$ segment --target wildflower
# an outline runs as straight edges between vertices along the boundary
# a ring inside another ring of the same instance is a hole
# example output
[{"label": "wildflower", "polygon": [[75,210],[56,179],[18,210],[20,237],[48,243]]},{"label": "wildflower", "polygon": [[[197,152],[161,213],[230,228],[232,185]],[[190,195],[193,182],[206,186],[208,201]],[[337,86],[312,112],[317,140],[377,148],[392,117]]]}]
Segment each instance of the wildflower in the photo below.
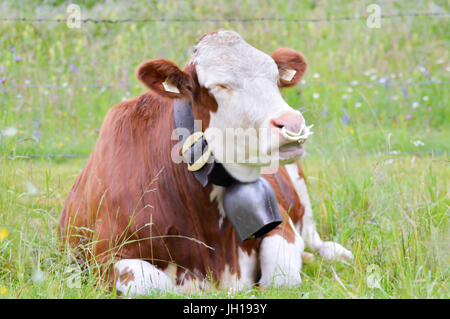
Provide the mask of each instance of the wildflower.
[{"label": "wildflower", "polygon": [[345,125],[348,125],[349,121],[349,117],[347,113],[345,107],[343,110],[343,121]]},{"label": "wildflower", "polygon": [[352,91],[353,93],[353,89],[350,87],[346,90],[351,93]]},{"label": "wildflower", "polygon": [[39,192],[36,186],[30,181],[28,181],[26,185],[27,191],[28,194],[31,195],[37,195]]},{"label": "wildflower", "polygon": [[400,154],[400,151],[396,150],[392,150],[392,152],[391,150],[389,154],[393,155],[397,155]]},{"label": "wildflower", "polygon": [[61,87],[62,86],[64,88],[65,88],[69,85],[66,83],[62,83]]},{"label": "wildflower", "polygon": [[3,85],[6,81],[6,77],[2,77],[0,80],[0,81]]},{"label": "wildflower", "polygon": [[22,97],[22,95],[21,94],[17,94],[16,98],[17,97],[19,99],[23,98]]},{"label": "wildflower", "polygon": [[136,85],[135,87],[136,89],[140,89],[140,85]]},{"label": "wildflower", "polygon": [[413,102],[412,104],[412,108],[414,108],[414,109],[419,107],[419,103],[417,102]]},{"label": "wildflower", "polygon": [[422,101],[428,101],[429,99],[429,97],[428,96],[424,96],[422,99],[424,100]]},{"label": "wildflower", "polygon": [[68,113],[66,112],[64,112],[63,115],[64,117],[68,117]]},{"label": "wildflower", "polygon": [[6,286],[1,286],[0,289],[0,296],[3,296],[7,294],[9,290],[8,289]]},{"label": "wildflower", "polygon": [[382,77],[383,78],[380,78],[378,82],[381,84],[382,84],[386,83],[386,79]]},{"label": "wildflower", "polygon": [[355,107],[359,108],[360,106],[361,108],[361,104],[362,103],[359,102],[355,103]]},{"label": "wildflower", "polygon": [[[355,80],[356,81],[352,81],[351,84],[351,85],[356,86],[354,85],[358,85],[359,82]],[[350,87],[349,89],[351,89]],[[350,90],[350,92],[351,92],[351,91]]]},{"label": "wildflower", "polygon": [[29,85],[31,83],[30,80],[26,80],[23,82],[27,85]]},{"label": "wildflower", "polygon": [[342,95],[343,100],[344,99],[346,99],[350,96],[347,94],[346,94]]},{"label": "wildflower", "polygon": [[408,94],[407,90],[405,86],[402,86],[402,91],[404,98],[408,98],[409,95]]},{"label": "wildflower", "polygon": [[306,83],[307,82],[303,79],[302,81],[301,79],[301,85],[305,85]]},{"label": "wildflower", "polygon": [[393,163],[393,159],[388,159],[390,160],[386,160],[384,163],[385,165],[389,165]]},{"label": "wildflower", "polygon": [[398,101],[398,96],[394,95],[396,96],[392,96],[392,100],[396,101],[397,99]]},{"label": "wildflower", "polygon": [[315,93],[311,96],[315,99],[317,99],[321,96],[320,95],[319,93]]},{"label": "wildflower", "polygon": [[9,137],[11,137],[17,134],[18,133],[18,129],[14,127],[7,127],[3,130],[2,135]]},{"label": "wildflower", "polygon": [[317,79],[318,78],[320,78],[320,74],[316,73],[315,74],[314,72],[313,77]]},{"label": "wildflower", "polygon": [[6,240],[9,235],[9,231],[5,228],[0,228],[0,242],[4,241],[5,240]]},{"label": "wildflower", "polygon": [[78,70],[76,66],[72,63],[69,64],[69,68],[73,73],[77,73],[77,69]]},{"label": "wildflower", "polygon": [[370,78],[370,80],[375,81],[377,77],[376,75],[372,75]]},{"label": "wildflower", "polygon": [[33,273],[31,280],[32,279],[33,282],[39,283],[44,281],[45,279],[45,274],[42,270],[38,269]]},{"label": "wildflower", "polygon": [[422,141],[418,140],[411,142],[415,145],[413,146],[420,147],[418,146],[423,146],[425,145]]},{"label": "wildflower", "polygon": [[63,138],[67,141],[70,141],[70,138],[68,137]]},{"label": "wildflower", "polygon": [[21,57],[19,56],[14,55],[14,61],[17,62],[21,61]]},{"label": "wildflower", "polygon": [[420,72],[424,73],[426,70],[423,66],[421,66],[418,68]]},{"label": "wildflower", "polygon": [[58,145],[60,146],[58,147],[63,147],[65,145],[64,142],[60,142]]},{"label": "wildflower", "polygon": [[444,60],[442,59],[438,59],[440,60],[436,60],[435,64],[436,62],[436,64],[440,64],[444,63]]},{"label": "wildflower", "polygon": [[406,117],[407,120],[411,119],[413,117],[409,114],[407,114]]}]

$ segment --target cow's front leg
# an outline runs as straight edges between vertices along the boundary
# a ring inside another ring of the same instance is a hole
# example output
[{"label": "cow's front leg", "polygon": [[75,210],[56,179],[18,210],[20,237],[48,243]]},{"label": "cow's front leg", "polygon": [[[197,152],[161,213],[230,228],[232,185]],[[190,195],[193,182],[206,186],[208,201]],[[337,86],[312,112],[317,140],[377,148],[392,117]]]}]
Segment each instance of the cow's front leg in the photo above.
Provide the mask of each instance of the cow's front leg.
[{"label": "cow's front leg", "polygon": [[171,278],[162,271],[150,263],[139,259],[122,259],[115,263],[113,267],[115,284],[116,291],[126,296],[132,297],[135,296],[148,295],[155,291],[163,292],[168,291],[175,291],[175,289]]},{"label": "cow's front leg", "polygon": [[301,255],[304,249],[304,242],[300,236],[287,226],[270,233],[262,240],[259,253],[261,272],[261,278],[259,284],[265,287],[270,286],[280,287],[283,286],[297,286],[301,284],[301,278],[300,273],[302,265]]},{"label": "cow's front leg", "polygon": [[313,217],[312,209],[305,181],[300,172],[301,168],[299,163],[295,163],[286,166],[288,173],[300,199],[305,208],[303,219],[303,226],[301,231],[301,235],[304,240],[306,247],[315,252],[318,252],[320,256],[333,261],[342,259],[347,260],[352,260],[353,256],[351,252],[338,243],[330,241],[322,241],[316,229],[316,226]]}]

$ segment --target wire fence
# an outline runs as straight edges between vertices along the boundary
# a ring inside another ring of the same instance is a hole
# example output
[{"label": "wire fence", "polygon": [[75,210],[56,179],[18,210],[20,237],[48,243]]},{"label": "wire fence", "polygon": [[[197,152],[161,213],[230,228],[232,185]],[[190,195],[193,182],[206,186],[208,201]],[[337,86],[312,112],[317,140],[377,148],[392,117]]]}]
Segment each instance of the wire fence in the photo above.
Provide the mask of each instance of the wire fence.
[{"label": "wire fence", "polygon": [[[368,16],[354,15],[356,16],[331,17],[309,18],[297,18],[275,17],[240,17],[218,18],[201,18],[179,17],[138,18],[112,19],[104,19],[87,18],[76,20],[82,23],[107,24],[141,23],[170,22],[177,23],[200,22],[261,22],[265,21],[274,22],[308,22],[312,23],[319,22],[347,21],[366,20]],[[408,13],[384,14],[379,15],[381,19],[396,19],[412,17],[448,17],[450,13],[446,12],[410,12]],[[39,23],[48,22],[63,23],[67,22],[67,18],[49,18],[7,17],[0,17],[0,21],[7,22],[35,22]]]},{"label": "wire fence", "polygon": [[[383,86],[388,88],[392,86],[413,86],[436,85],[446,85],[450,84],[450,81],[433,80],[421,81],[411,81],[401,82],[386,80],[379,81],[373,82],[359,82],[355,81],[349,82],[303,82],[299,85],[304,86],[358,86],[370,87],[377,86]],[[16,90],[32,88],[41,89],[95,89],[124,88],[141,87],[140,85],[132,84],[94,84],[74,85],[70,85],[66,83],[61,84],[45,84],[41,85],[31,84],[17,85],[13,84],[9,85],[0,85],[0,89],[12,90]]]},{"label": "wire fence", "polygon": [[[390,157],[399,156],[435,156],[440,157],[448,154],[448,152],[442,151],[437,152],[427,151],[416,151],[412,152],[346,152],[345,155],[348,156],[392,156]],[[87,154],[25,154],[21,155],[7,155],[6,157],[13,160],[16,159],[42,159],[40,158],[55,159],[59,158],[62,159],[80,159],[87,158],[91,155]]]}]

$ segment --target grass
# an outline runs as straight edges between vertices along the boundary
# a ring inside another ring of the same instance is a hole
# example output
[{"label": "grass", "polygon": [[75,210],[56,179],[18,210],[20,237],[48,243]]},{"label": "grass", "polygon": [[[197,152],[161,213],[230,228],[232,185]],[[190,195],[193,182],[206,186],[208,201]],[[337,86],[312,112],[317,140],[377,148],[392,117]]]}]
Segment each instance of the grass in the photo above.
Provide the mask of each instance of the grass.
[{"label": "grass", "polygon": [[[94,286],[95,276],[85,271],[81,273],[80,286],[73,283],[74,266],[69,254],[59,249],[56,233],[58,215],[77,174],[81,171],[87,158],[54,158],[22,159],[23,154],[71,154],[88,155],[93,147],[105,113],[113,104],[145,92],[134,76],[136,66],[147,59],[163,56],[183,66],[192,51],[192,44],[204,33],[221,27],[236,30],[253,45],[268,53],[281,46],[297,48],[309,59],[309,69],[302,85],[282,92],[289,104],[301,109],[308,123],[314,124],[314,134],[307,144],[309,155],[303,158],[315,217],[320,233],[324,238],[337,241],[353,251],[356,259],[350,264],[330,264],[317,257],[314,264],[305,264],[302,270],[303,285],[298,289],[254,289],[229,296],[227,292],[215,290],[203,296],[191,295],[187,297],[288,298],[448,298],[449,256],[448,212],[449,196],[448,142],[450,138],[448,126],[449,106],[448,18],[415,17],[382,20],[381,29],[368,29],[364,20],[306,23],[264,21],[252,22],[165,22],[109,24],[82,24],[81,29],[70,29],[63,23],[0,22],[0,77],[1,135],[0,146],[0,228],[8,231],[7,238],[0,242],[0,298],[114,298],[102,285]],[[82,5],[82,18],[173,17],[182,16],[191,18],[266,17],[308,18],[329,16],[336,17],[364,15],[368,1],[333,3],[317,1],[238,1],[232,2],[198,0],[196,7],[184,1],[86,3]],[[63,1],[43,1],[39,4],[23,1],[0,3],[0,17],[67,17]],[[379,1],[383,14],[433,11],[449,12],[447,1],[435,1],[433,7],[426,1]],[[18,130],[14,136],[8,136],[6,128]],[[119,86],[102,88],[90,84]],[[187,296],[166,295],[172,299]]]}]

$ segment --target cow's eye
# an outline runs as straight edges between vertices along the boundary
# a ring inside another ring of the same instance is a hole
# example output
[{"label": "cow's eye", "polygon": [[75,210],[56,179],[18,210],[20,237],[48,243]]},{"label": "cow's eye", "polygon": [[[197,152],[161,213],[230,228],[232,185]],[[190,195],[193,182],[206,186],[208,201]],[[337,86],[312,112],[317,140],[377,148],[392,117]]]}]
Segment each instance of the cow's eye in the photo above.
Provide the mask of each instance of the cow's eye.
[{"label": "cow's eye", "polygon": [[231,89],[228,85],[224,84],[217,84],[213,86],[214,89],[225,90],[231,90]]}]

